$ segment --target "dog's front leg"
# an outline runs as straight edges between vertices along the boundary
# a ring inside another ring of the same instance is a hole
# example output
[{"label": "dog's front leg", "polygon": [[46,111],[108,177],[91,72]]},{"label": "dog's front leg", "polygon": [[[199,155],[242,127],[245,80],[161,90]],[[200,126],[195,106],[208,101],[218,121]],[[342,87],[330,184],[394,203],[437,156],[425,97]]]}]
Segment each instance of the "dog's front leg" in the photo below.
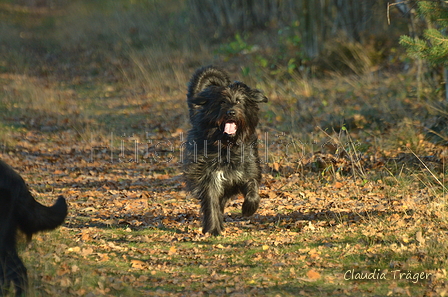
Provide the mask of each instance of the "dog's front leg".
[{"label": "dog's front leg", "polygon": [[209,233],[215,236],[220,235],[223,229],[223,213],[220,201],[222,194],[222,189],[218,181],[212,179],[205,191],[204,190],[200,198],[201,204],[201,210],[203,214],[203,233]]},{"label": "dog's front leg", "polygon": [[220,235],[223,229],[223,216],[219,202],[219,198],[215,196],[206,194],[201,199],[201,210],[203,214],[203,228],[202,233],[209,233],[215,236]]},{"label": "dog's front leg", "polygon": [[251,179],[243,186],[242,190],[244,197],[244,201],[242,207],[242,215],[246,217],[248,217],[254,214],[258,208],[259,207],[260,197],[258,192],[259,188],[259,184],[257,180],[253,179]]}]

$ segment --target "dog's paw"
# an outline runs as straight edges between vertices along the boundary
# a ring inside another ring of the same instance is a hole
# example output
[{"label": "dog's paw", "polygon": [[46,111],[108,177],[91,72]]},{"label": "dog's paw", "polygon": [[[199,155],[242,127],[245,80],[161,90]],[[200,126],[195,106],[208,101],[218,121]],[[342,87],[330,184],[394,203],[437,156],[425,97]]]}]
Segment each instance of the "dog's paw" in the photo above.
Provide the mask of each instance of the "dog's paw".
[{"label": "dog's paw", "polygon": [[217,228],[209,229],[203,228],[203,230],[202,231],[204,235],[210,234],[212,236],[217,236],[221,235],[222,230],[221,228]]},{"label": "dog's paw", "polygon": [[204,222],[202,232],[204,234],[209,234],[213,236],[220,236],[224,229],[223,223],[221,220],[217,220],[213,222],[209,222],[209,221]]},{"label": "dog's paw", "polygon": [[247,200],[247,199],[243,202],[242,209],[242,215],[246,217],[252,216],[255,213],[259,206],[259,199],[257,200]]}]

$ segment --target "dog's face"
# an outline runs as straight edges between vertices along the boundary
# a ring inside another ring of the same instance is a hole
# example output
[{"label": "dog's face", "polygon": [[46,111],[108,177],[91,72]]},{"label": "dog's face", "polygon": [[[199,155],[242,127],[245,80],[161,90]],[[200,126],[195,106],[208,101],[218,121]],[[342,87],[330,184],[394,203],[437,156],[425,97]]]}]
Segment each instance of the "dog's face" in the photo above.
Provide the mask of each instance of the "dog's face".
[{"label": "dog's face", "polygon": [[235,82],[225,86],[210,86],[195,96],[194,100],[190,100],[196,107],[200,109],[197,115],[197,119],[204,128],[209,128],[211,134],[211,138],[224,141],[230,141],[234,142],[239,140],[244,141],[248,137],[253,134],[258,123],[258,104],[262,102],[267,102],[267,98],[258,90],[252,89],[243,83],[239,82]]},{"label": "dog's face", "polygon": [[231,82],[226,72],[219,68],[212,66],[208,66],[198,69],[192,77],[188,88],[187,101],[190,113],[190,120],[193,126],[197,138],[204,138],[215,143],[218,141],[235,143],[239,141],[244,142],[250,138],[255,132],[256,127],[258,123],[258,104],[269,100],[260,91],[249,87],[245,84],[241,82]]}]

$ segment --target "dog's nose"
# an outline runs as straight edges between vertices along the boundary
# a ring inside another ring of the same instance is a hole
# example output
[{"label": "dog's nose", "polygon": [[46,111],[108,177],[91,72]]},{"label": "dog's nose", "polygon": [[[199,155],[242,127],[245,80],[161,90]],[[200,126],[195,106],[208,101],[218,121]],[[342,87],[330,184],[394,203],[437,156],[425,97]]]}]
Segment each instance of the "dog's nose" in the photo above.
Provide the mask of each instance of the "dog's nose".
[{"label": "dog's nose", "polygon": [[231,109],[227,111],[227,115],[230,116],[235,116],[236,114],[235,110]]}]

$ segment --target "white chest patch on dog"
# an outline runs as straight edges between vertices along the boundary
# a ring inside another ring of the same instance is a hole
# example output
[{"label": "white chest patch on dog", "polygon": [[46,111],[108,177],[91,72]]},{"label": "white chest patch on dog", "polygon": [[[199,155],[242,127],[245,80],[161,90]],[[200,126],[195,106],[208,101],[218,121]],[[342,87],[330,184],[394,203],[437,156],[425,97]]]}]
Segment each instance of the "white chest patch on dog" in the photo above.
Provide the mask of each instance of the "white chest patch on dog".
[{"label": "white chest patch on dog", "polygon": [[235,122],[227,122],[226,124],[225,122],[224,133],[230,134],[228,135],[232,135],[235,134],[237,130],[237,126],[236,126]]},{"label": "white chest patch on dog", "polygon": [[224,181],[226,181],[226,178],[224,176],[224,172],[221,170],[219,170],[215,172],[216,176],[216,180],[220,182],[221,184]]},{"label": "white chest patch on dog", "polygon": [[212,183],[215,189],[218,193],[222,194],[224,189],[224,183],[226,180],[225,176],[224,178],[224,172],[221,170],[219,170],[214,172],[214,178],[212,179]]}]

